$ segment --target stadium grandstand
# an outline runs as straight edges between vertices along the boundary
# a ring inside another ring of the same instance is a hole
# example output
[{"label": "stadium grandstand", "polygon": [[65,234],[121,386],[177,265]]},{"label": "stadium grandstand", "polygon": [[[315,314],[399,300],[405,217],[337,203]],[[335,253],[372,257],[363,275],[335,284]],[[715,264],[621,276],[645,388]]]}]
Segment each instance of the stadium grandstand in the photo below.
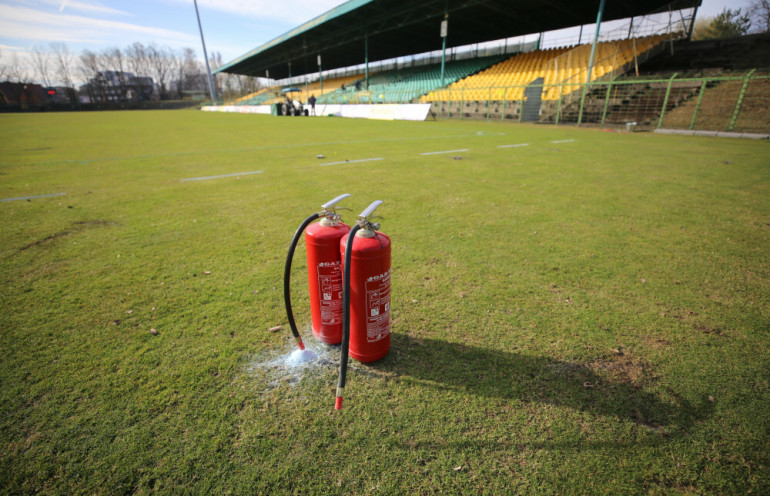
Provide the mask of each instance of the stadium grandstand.
[{"label": "stadium grandstand", "polygon": [[[457,1],[351,0],[226,64],[215,71],[264,78],[269,86],[218,109],[244,112],[246,106],[260,113],[281,114],[286,101],[306,103],[312,94],[318,101],[319,115],[368,116],[359,112],[345,114],[346,107],[386,104],[424,108],[423,117],[589,124],[640,129],[666,127],[728,131],[767,132],[769,119],[758,110],[769,107],[764,99],[770,80],[770,40],[765,36],[746,37],[736,42],[740,47],[702,45],[696,58],[681,56],[699,44],[690,40],[701,0],[674,0],[606,1],[526,0],[514,3],[499,0]],[[401,118],[397,111],[371,113],[389,118]],[[726,57],[720,54],[726,50],[738,52]]]}]

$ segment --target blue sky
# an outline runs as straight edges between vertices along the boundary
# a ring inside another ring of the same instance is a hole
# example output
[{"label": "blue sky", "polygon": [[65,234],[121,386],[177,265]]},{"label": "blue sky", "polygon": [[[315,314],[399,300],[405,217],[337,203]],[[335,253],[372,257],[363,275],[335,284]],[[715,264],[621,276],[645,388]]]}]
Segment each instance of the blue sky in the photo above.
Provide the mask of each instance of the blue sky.
[{"label": "blue sky", "polygon": [[[51,42],[65,42],[73,52],[80,53],[84,48],[98,51],[111,47],[124,47],[136,41],[146,44],[154,43],[175,48],[191,47],[200,53],[200,38],[192,0],[0,0],[0,50],[4,56],[30,51],[35,45],[47,46]],[[230,60],[341,3],[337,0],[198,0],[208,51],[220,51],[225,60]]]},{"label": "blue sky", "polygon": [[[136,41],[146,44],[154,43],[175,48],[192,47],[203,59],[193,1],[187,0],[0,0],[0,53],[4,59],[15,53],[22,57],[35,46],[46,46],[53,42],[65,42],[73,52],[80,53],[84,48],[98,51],[112,47],[124,47]],[[218,51],[227,62],[344,2],[336,0],[198,0],[208,52]],[[731,8],[746,7],[750,0],[704,0],[698,15],[716,15],[726,6]]]}]

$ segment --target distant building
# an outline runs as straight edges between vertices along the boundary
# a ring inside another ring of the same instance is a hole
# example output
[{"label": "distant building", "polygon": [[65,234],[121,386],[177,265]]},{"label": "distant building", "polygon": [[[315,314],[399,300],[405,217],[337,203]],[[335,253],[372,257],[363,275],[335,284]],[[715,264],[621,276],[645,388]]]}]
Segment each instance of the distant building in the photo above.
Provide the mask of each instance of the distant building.
[{"label": "distant building", "polygon": [[30,83],[22,83],[4,82],[0,84],[0,104],[9,105],[19,105],[22,107],[26,107],[30,105],[37,106],[47,103],[47,96],[45,90],[41,85]]},{"label": "distant building", "polygon": [[67,104],[72,103],[70,99],[70,95],[74,90],[65,86],[58,86],[56,87],[47,87],[43,88],[46,94],[47,100],[48,103],[59,104]]},{"label": "distant building", "polygon": [[79,93],[81,101],[87,103],[114,103],[151,101],[157,99],[155,85],[151,77],[141,76],[135,76],[131,73],[118,71],[102,71],[88,81],[88,83],[80,87]]}]

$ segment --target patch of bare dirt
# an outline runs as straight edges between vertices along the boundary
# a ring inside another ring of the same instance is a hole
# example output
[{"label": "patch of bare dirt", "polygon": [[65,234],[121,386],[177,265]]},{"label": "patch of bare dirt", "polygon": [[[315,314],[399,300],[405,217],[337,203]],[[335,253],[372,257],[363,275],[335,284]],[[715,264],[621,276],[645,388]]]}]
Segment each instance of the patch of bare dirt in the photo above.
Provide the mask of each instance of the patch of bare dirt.
[{"label": "patch of bare dirt", "polygon": [[656,377],[650,365],[642,359],[633,357],[625,352],[617,353],[613,351],[613,356],[606,356],[592,362],[586,364],[586,367],[598,375],[603,376],[610,382],[627,384],[635,388],[640,388],[654,380]]}]

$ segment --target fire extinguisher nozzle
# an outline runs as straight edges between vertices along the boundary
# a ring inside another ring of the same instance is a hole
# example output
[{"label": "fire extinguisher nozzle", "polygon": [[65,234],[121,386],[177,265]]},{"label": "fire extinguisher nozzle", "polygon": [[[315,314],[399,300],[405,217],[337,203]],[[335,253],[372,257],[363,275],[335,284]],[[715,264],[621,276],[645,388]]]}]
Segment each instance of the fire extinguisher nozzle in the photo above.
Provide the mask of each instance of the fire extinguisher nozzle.
[{"label": "fire extinguisher nozzle", "polygon": [[342,408],[343,397],[336,397],[335,400],[335,410],[341,410]]}]

